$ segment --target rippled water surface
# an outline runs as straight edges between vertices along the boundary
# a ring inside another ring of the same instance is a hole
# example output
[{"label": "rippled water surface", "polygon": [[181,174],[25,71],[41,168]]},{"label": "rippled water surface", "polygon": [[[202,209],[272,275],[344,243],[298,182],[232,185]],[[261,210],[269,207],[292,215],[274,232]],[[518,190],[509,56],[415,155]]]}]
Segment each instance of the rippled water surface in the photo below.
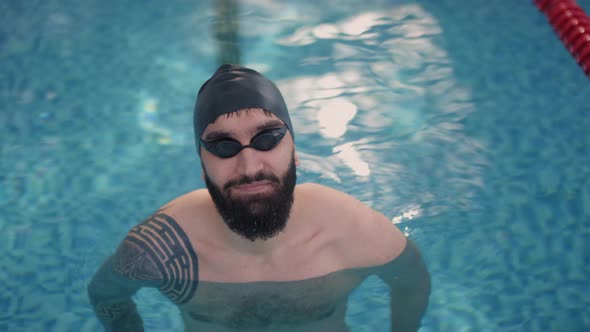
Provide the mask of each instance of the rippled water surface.
[{"label": "rippled water surface", "polygon": [[[544,18],[529,1],[463,1],[460,7],[456,1],[258,1],[241,1],[238,13],[241,61],[277,81],[290,109],[302,166],[298,169],[299,182],[319,182],[350,193],[391,218],[422,250],[433,279],[433,292],[421,331],[590,331],[590,119],[588,115],[589,82],[551,30]],[[0,285],[0,331],[99,331],[99,325],[88,304],[85,287],[100,262],[111,253],[126,231],[166,201],[203,185],[192,135],[192,110],[197,89],[216,68],[217,43],[212,28],[219,19],[209,2],[183,1],[1,1],[0,6]],[[373,278],[352,295],[346,320],[354,331],[386,331],[389,323],[385,287]],[[176,309],[154,291],[142,290],[136,298],[148,331],[181,331],[181,322]]]}]

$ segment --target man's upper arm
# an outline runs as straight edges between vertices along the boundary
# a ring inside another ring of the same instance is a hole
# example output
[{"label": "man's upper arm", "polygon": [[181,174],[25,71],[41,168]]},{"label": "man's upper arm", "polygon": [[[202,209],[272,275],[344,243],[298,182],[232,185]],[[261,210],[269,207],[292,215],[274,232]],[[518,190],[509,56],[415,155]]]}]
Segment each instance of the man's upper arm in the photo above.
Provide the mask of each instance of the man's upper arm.
[{"label": "man's upper arm", "polygon": [[429,274],[420,254],[419,250],[415,244],[409,239],[407,239],[403,251],[391,261],[378,267],[377,268],[377,275],[392,288],[402,290],[409,290],[408,284],[415,285],[422,288],[426,286],[429,291],[430,283]]},{"label": "man's upper arm", "polygon": [[419,250],[413,242],[408,239],[402,253],[391,261],[376,268],[376,274],[390,287],[391,301],[391,309],[392,331],[417,331],[420,326],[420,321],[426,310],[431,289],[430,276],[420,254]]},{"label": "man's upper arm", "polygon": [[92,279],[88,287],[88,295],[93,308],[99,319],[108,330],[114,330],[143,331],[142,323],[131,297],[140,287],[151,286],[157,287],[161,282],[161,273],[156,270],[149,253],[126,237],[121,243],[116,252],[107,259],[102,265]]},{"label": "man's upper arm", "polygon": [[170,217],[164,214],[155,214],[142,223],[131,229],[116,251],[101,267],[94,277],[89,286],[89,294],[92,302],[115,302],[127,300],[141,287],[157,287],[174,302],[181,303],[188,301],[196,290],[198,274],[197,257],[191,246],[189,239],[177,223]]}]

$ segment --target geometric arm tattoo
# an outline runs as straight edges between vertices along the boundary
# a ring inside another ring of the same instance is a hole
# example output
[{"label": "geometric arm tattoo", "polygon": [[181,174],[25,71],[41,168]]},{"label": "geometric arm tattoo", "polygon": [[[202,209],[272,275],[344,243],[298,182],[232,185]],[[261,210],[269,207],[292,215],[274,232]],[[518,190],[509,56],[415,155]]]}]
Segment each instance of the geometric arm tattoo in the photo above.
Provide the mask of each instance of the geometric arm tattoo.
[{"label": "geometric arm tattoo", "polygon": [[131,279],[157,282],[161,292],[177,304],[182,304],[188,302],[196,291],[198,283],[198,259],[187,236],[174,219],[163,213],[153,215],[130,231],[125,240],[134,247],[140,250],[129,250],[120,261],[115,268],[120,273]]},{"label": "geometric arm tattoo", "polygon": [[179,225],[170,216],[160,213],[152,216],[139,225],[133,228],[122,242],[115,254],[110,256],[101,266],[88,285],[88,294],[91,304],[99,319],[108,331],[144,332],[142,320],[132,299],[132,295],[141,287],[159,287],[161,291],[173,301],[180,304],[184,303],[191,299],[196,290],[198,282],[198,265],[197,258],[188,238]]}]

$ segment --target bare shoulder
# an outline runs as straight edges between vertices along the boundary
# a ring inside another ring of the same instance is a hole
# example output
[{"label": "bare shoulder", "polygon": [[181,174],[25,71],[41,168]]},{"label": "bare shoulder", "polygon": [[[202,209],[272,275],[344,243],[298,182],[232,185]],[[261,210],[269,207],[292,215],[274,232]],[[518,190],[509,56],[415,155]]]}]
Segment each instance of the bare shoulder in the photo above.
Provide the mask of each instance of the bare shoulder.
[{"label": "bare shoulder", "polygon": [[199,246],[201,255],[203,253],[203,246],[205,243],[218,242],[217,236],[220,230],[219,216],[210,195],[206,189],[198,189],[185,194],[176,198],[163,206],[160,211],[173,219],[186,234],[191,241],[195,246]]},{"label": "bare shoulder", "polygon": [[300,185],[301,194],[307,196],[305,200],[307,203],[306,208],[310,206],[314,214],[319,215],[326,223],[333,235],[333,247],[339,255],[345,259],[346,268],[368,267],[383,264],[393,260],[402,253],[406,245],[406,239],[402,232],[385,216],[347,193],[319,184],[307,183]]},{"label": "bare shoulder", "polygon": [[187,193],[180,196],[163,205],[159,210],[160,211],[173,218],[183,228],[187,228],[191,224],[197,223],[202,224],[203,221],[210,219],[215,215],[215,208],[208,192],[206,189],[199,189]]}]

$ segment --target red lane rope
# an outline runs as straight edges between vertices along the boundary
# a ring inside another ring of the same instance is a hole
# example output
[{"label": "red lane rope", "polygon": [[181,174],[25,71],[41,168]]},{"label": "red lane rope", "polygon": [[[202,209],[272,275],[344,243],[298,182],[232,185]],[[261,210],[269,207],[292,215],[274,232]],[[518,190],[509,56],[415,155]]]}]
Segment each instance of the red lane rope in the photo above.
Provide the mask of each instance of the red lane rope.
[{"label": "red lane rope", "polygon": [[575,0],[532,0],[538,9],[546,15],[555,32],[568,50],[583,70],[586,75],[590,77],[590,19],[581,7],[577,4]]}]

